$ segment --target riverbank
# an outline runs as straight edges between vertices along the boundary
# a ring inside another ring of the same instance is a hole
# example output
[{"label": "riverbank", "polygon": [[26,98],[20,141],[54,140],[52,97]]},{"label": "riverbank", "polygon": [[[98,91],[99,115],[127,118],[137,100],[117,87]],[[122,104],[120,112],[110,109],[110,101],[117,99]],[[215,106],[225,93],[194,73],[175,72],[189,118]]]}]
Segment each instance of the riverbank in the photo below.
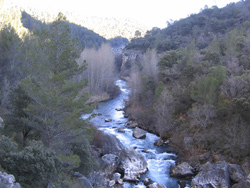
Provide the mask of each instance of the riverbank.
[{"label": "riverbank", "polygon": [[191,182],[191,187],[204,187],[209,186],[214,188],[221,187],[244,188],[250,187],[250,164],[248,159],[242,162],[237,164],[235,161],[228,159],[228,156],[224,156],[221,154],[212,150],[206,150],[203,145],[197,146],[194,142],[194,138],[190,136],[185,135],[180,129],[177,129],[162,133],[158,132],[154,127],[148,127],[139,123],[129,112],[132,112],[126,106],[125,112],[129,119],[132,119],[134,123],[139,127],[145,130],[161,136],[162,142],[172,149],[178,156],[176,165],[171,167],[170,176],[178,178],[189,179]]}]

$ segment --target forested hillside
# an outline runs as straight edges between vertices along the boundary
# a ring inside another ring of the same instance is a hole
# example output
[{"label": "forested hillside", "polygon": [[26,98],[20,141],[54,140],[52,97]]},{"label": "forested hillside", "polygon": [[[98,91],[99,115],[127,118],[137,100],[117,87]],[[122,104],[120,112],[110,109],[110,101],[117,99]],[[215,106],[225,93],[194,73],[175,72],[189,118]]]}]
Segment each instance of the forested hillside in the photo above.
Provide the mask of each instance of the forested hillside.
[{"label": "forested hillside", "polygon": [[[250,0],[233,3],[220,10],[216,7],[206,8],[199,13],[172,23],[166,28],[161,30],[156,28],[148,32],[144,38],[133,39],[124,52],[128,59],[124,67],[125,74],[130,67],[130,75],[129,82],[132,89],[131,97],[127,104],[127,113],[140,123],[142,127],[157,133],[163,138],[169,139],[171,143],[179,148],[179,154],[181,158],[186,158],[210,151],[224,155],[229,161],[240,162],[248,159],[250,148],[250,129],[249,125],[250,99],[250,20]],[[130,57],[130,53],[138,54]]]}]

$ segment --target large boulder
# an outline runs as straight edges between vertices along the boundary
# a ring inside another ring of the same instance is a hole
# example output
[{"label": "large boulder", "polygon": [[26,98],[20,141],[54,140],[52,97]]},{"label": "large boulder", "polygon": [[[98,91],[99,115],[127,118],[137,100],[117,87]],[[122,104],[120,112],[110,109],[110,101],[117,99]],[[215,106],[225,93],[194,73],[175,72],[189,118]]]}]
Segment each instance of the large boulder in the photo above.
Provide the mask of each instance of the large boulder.
[{"label": "large boulder", "polygon": [[101,147],[102,153],[103,155],[108,154],[112,154],[119,155],[119,154],[124,147],[121,143],[114,135],[109,134],[105,134],[103,135],[104,139],[103,137],[103,142]]},{"label": "large boulder", "polygon": [[229,168],[227,163],[223,161],[220,161],[215,164],[211,164],[210,162],[205,163],[201,168],[201,171],[192,179],[191,186],[192,187],[197,188],[195,187],[203,188],[207,187],[216,188],[221,187],[226,188],[230,187],[230,182],[228,168]]},{"label": "large boulder", "polygon": [[137,138],[138,139],[142,139],[146,138],[146,131],[144,131],[144,130],[137,127],[133,130],[133,137]]},{"label": "large boulder", "polygon": [[230,179],[234,182],[238,183],[239,182],[243,179],[244,179],[245,174],[242,170],[240,166],[240,165],[233,164],[229,164],[229,171]]},{"label": "large boulder", "polygon": [[124,181],[135,182],[139,182],[140,175],[146,172],[147,170],[147,163],[143,155],[137,152],[132,148],[126,148],[122,150],[120,154],[120,158],[121,162],[119,168],[122,174],[123,172],[124,176],[123,179]]},{"label": "large boulder", "polygon": [[113,174],[117,169],[120,163],[120,160],[118,156],[113,154],[107,154],[103,156],[102,157],[100,160],[100,169],[105,175],[107,177],[111,178]]},{"label": "large boulder", "polygon": [[13,175],[5,173],[6,172],[2,173],[0,170],[0,187],[3,188],[21,188],[20,184],[15,182],[15,177]]},{"label": "large boulder", "polygon": [[172,177],[183,178],[190,178],[194,175],[193,170],[193,168],[186,162],[184,162],[175,166],[171,166],[170,173],[170,174]]}]

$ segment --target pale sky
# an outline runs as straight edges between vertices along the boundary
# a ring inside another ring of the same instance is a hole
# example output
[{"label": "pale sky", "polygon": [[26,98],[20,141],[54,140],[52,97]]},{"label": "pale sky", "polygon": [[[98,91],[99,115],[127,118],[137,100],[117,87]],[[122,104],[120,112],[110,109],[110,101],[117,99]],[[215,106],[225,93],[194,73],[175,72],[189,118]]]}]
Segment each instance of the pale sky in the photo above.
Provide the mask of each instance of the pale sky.
[{"label": "pale sky", "polygon": [[237,2],[241,0],[10,0],[17,4],[21,4],[25,3],[32,7],[42,10],[57,12],[61,11],[62,12],[66,11],[75,13],[79,15],[92,16],[112,17],[119,18],[119,17],[126,18],[124,17],[134,18],[148,26],[154,27],[158,27],[162,28],[167,26],[166,22],[171,19],[174,20],[178,20],[186,17],[193,13],[199,13],[207,4],[209,8],[215,5],[221,8],[232,2]]}]

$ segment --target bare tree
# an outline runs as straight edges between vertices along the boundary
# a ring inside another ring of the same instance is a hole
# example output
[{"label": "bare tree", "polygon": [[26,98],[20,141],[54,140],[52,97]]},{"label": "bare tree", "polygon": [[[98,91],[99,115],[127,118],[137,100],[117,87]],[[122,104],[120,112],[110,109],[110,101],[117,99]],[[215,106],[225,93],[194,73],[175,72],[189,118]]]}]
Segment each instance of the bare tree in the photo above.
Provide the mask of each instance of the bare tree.
[{"label": "bare tree", "polygon": [[156,50],[154,49],[150,49],[152,50],[149,50],[144,54],[141,62],[143,67],[143,69],[142,71],[143,75],[153,78],[156,83],[158,79],[158,61],[159,61]]},{"label": "bare tree", "polygon": [[237,98],[245,97],[249,95],[250,89],[249,83],[250,77],[247,75],[242,75],[244,76],[239,76],[231,77],[225,81],[221,87],[221,89],[224,95],[230,99]]},{"label": "bare tree", "polygon": [[91,48],[93,49],[86,49],[81,53],[81,57],[78,61],[80,65],[84,60],[86,61],[88,66],[86,71],[82,72],[82,77],[88,79],[88,84],[90,92],[97,94],[108,91],[110,86],[114,83],[115,76],[114,69],[115,71],[114,56],[111,49],[111,48],[109,44],[103,44],[98,50]]},{"label": "bare tree", "polygon": [[160,134],[166,131],[172,130],[175,126],[173,118],[174,104],[174,100],[172,95],[166,90],[164,90],[161,94],[161,95],[156,104],[154,108],[156,113],[157,122],[156,123],[156,127],[158,130],[158,131]]},{"label": "bare tree", "polygon": [[206,104],[202,105],[198,104],[194,106],[193,107],[188,113],[188,116],[191,117],[195,125],[198,125],[200,128],[199,127],[198,131],[201,129],[199,128],[206,129],[208,125],[209,125],[213,123],[213,117],[214,119],[216,115],[216,111],[214,107],[210,105]]}]

